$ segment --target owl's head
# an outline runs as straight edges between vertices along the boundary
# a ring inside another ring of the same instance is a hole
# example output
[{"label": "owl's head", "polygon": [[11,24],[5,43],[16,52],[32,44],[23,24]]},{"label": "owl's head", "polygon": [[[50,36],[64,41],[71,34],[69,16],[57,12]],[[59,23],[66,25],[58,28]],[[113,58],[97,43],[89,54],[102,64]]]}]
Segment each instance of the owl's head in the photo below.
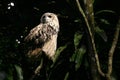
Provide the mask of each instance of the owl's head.
[{"label": "owl's head", "polygon": [[48,13],[44,13],[41,18],[41,22],[44,23],[48,23],[54,21],[58,21],[57,15],[53,13],[47,12]]},{"label": "owl's head", "polygon": [[55,29],[59,30],[59,23],[57,15],[53,13],[47,12],[48,13],[44,13],[41,18],[41,23],[50,25],[51,26]]}]

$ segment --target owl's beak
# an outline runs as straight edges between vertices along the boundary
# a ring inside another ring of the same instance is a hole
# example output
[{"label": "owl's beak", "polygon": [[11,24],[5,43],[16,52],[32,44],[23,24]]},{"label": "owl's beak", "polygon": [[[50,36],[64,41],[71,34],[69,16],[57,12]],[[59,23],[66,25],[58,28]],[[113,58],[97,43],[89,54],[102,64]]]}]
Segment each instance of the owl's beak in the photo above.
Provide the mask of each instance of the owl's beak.
[{"label": "owl's beak", "polygon": [[47,17],[43,19],[43,23],[48,23],[50,20],[51,19]]}]

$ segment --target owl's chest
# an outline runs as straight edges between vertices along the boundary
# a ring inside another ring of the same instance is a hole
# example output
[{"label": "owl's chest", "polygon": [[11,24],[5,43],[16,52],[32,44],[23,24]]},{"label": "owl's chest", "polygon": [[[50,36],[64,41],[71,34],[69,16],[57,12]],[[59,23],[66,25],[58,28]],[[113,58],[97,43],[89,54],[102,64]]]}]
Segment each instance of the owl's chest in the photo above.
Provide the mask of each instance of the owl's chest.
[{"label": "owl's chest", "polygon": [[42,29],[42,32],[45,33],[49,35],[53,35],[55,31],[52,26],[48,25],[44,25]]}]

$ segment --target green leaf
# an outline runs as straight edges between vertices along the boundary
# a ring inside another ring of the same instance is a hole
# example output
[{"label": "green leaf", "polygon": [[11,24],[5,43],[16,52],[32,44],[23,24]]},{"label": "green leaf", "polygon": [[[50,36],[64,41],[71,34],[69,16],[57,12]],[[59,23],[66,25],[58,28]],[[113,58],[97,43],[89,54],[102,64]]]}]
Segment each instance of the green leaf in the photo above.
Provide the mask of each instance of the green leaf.
[{"label": "green leaf", "polygon": [[66,48],[68,44],[65,45],[60,47],[56,50],[56,51],[55,55],[52,60],[54,61],[52,62],[55,62],[60,54],[65,48],[66,50]]},{"label": "green leaf", "polygon": [[67,72],[65,76],[64,80],[68,80],[69,74],[69,72]]},{"label": "green leaf", "polygon": [[82,20],[78,19],[75,19],[74,22],[80,22]]},{"label": "green leaf", "polygon": [[70,59],[71,62],[75,62],[76,56],[78,54],[74,53]]},{"label": "green leaf", "polygon": [[18,80],[23,80],[22,68],[20,66],[16,65],[15,64],[16,73],[17,71]]},{"label": "green leaf", "polygon": [[100,35],[102,39],[106,42],[107,40],[107,36],[104,30],[99,28],[100,27],[95,27],[95,32]]},{"label": "green leaf", "polygon": [[82,46],[82,47],[78,49],[76,53],[77,55],[75,60],[76,66],[75,64],[75,69],[78,70],[80,68],[83,57],[84,53],[85,55],[86,49],[86,48]]},{"label": "green leaf", "polygon": [[108,25],[110,24],[108,20],[104,19],[100,19],[101,22]]},{"label": "green leaf", "polygon": [[97,12],[96,11],[95,15],[99,15],[98,14],[107,12],[108,13],[114,13],[115,15],[115,12],[111,10],[101,10]]},{"label": "green leaf", "polygon": [[81,39],[82,39],[83,34],[80,34],[80,32],[76,32],[74,35],[74,44],[75,48],[77,48],[79,44]]},{"label": "green leaf", "polygon": [[78,70],[80,68],[83,57],[84,53],[85,55],[86,49],[84,46],[79,47],[81,48],[76,49],[75,53],[74,53],[70,59],[70,61],[75,62],[75,69]]}]

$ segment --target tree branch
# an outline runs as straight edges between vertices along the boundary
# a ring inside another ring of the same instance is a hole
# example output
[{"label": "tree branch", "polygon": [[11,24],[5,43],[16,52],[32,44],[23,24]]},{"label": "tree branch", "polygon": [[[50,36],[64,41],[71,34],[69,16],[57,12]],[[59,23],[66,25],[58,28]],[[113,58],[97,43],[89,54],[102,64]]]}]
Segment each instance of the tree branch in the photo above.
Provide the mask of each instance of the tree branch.
[{"label": "tree branch", "polygon": [[116,31],[115,31],[113,40],[112,45],[109,51],[108,56],[108,71],[106,75],[107,75],[109,78],[112,72],[112,68],[113,56],[116,46],[118,41],[120,28],[120,18],[119,20],[116,27]]},{"label": "tree branch", "polygon": [[97,51],[95,45],[94,37],[89,24],[87,17],[86,17],[84,12],[80,4],[79,0],[76,0],[77,6],[79,10],[79,11],[82,15],[84,19],[89,33],[91,42],[92,44],[93,51],[95,55],[96,62],[98,70],[98,71],[102,76],[106,76],[105,75],[102,71],[100,65],[98,56]]},{"label": "tree branch", "polygon": [[[86,24],[90,38],[92,44],[93,52],[94,52],[96,61],[97,67],[99,74],[102,74],[100,75],[107,78],[107,80],[110,80],[111,79],[110,76],[112,72],[112,66],[113,56],[117,43],[119,35],[120,27],[120,19],[119,19],[116,29],[114,36],[114,37],[111,48],[110,48],[108,56],[108,72],[107,73],[103,73],[101,69],[98,56],[97,51],[95,45],[94,37],[91,29],[91,27],[92,24],[94,26],[93,22],[92,22],[91,26],[90,24],[88,20],[90,20],[88,18],[90,17],[86,17],[86,16],[80,4],[79,0],[76,0],[77,6],[79,11],[82,15]],[[92,15],[89,16],[91,16],[91,19],[93,19]],[[91,9],[90,12],[92,12],[92,13],[93,15],[93,13]],[[90,2],[89,5],[91,5]]]}]

